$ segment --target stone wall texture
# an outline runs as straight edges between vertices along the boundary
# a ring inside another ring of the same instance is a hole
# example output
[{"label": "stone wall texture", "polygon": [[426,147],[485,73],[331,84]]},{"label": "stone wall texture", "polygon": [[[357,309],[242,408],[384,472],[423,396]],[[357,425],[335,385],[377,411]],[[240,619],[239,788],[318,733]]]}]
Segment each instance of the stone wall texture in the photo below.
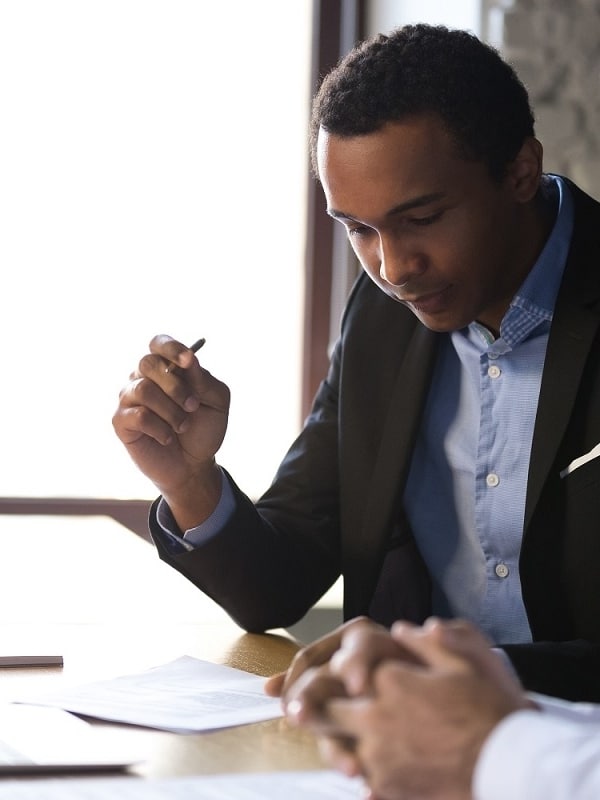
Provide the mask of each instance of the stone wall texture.
[{"label": "stone wall texture", "polygon": [[536,133],[544,147],[546,172],[560,172],[571,178],[585,190],[600,199],[600,0],[506,0],[499,2],[488,0],[484,5],[484,22],[494,20],[496,30],[499,16],[501,41],[492,42],[515,68],[529,91],[536,119]]}]

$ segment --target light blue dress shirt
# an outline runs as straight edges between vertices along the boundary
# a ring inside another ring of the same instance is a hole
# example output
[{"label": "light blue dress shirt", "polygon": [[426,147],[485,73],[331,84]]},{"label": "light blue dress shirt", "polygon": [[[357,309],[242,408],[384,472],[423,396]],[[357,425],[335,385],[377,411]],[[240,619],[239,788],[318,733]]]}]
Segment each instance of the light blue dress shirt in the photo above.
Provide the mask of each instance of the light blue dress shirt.
[{"label": "light blue dress shirt", "polygon": [[567,256],[573,228],[573,202],[566,184],[552,175],[553,189],[558,199],[558,212],[554,227],[539,258],[512,301],[502,321],[498,340],[477,321],[445,338],[440,353],[413,458],[403,501],[415,538],[434,582],[433,612],[441,616],[459,616],[475,622],[496,644],[531,642],[531,633],[522,599],[519,569],[529,459],[544,361],[553,311]]}]

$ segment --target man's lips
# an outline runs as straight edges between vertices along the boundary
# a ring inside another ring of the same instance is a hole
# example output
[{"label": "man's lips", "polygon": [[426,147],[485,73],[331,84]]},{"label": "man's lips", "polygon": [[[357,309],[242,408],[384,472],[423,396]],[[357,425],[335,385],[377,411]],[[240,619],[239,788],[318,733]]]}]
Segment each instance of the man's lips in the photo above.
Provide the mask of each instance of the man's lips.
[{"label": "man's lips", "polygon": [[448,296],[452,286],[448,285],[443,288],[417,295],[408,296],[404,295],[396,295],[398,300],[411,306],[416,310],[431,314],[442,310],[447,307]]}]

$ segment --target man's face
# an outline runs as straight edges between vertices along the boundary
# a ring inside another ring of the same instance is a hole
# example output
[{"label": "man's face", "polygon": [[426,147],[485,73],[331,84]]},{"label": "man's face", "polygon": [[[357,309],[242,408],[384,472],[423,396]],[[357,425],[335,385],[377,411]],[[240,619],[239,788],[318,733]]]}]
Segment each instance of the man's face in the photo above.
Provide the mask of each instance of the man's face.
[{"label": "man's face", "polygon": [[350,242],[364,269],[383,291],[410,308],[425,326],[436,331],[458,330],[476,319],[497,332],[500,321],[531,265],[526,244],[527,227],[522,218],[523,203],[515,196],[510,179],[495,183],[483,163],[464,160],[438,117],[425,115],[387,124],[375,133],[343,138],[321,130],[318,142],[318,167],[330,214],[346,226]]}]

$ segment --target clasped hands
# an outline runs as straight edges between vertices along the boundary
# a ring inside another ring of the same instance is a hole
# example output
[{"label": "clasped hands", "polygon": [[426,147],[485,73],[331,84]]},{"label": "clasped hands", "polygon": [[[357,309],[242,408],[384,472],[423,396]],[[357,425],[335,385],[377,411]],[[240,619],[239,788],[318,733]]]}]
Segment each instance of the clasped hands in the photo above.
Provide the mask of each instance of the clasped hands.
[{"label": "clasped hands", "polygon": [[519,683],[487,641],[472,625],[462,621],[429,620],[421,627],[402,622],[395,623],[389,631],[364,618],[357,618],[298,652],[287,672],[268,679],[264,689],[269,695],[281,697],[288,721],[315,733],[325,762],[350,776],[363,775],[372,800],[414,800],[466,800],[471,797],[472,778],[479,753],[487,736],[501,719],[517,709],[534,707]]}]

